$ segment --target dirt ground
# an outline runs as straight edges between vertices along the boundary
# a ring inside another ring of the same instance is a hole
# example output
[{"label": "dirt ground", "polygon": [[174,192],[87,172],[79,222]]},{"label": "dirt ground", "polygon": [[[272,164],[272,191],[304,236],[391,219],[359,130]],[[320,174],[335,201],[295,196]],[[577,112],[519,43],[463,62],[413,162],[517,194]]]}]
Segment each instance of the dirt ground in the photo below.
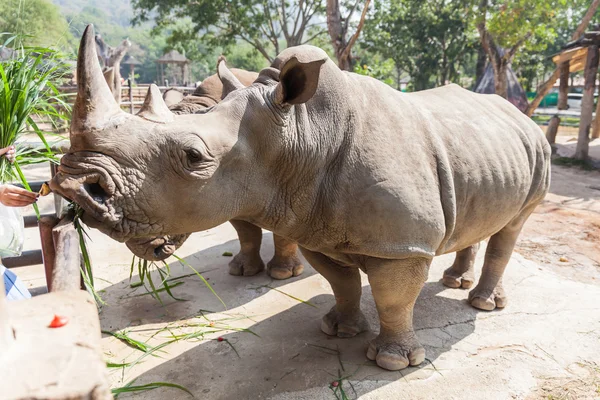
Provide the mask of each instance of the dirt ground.
[{"label": "dirt ground", "polygon": [[[307,264],[303,275],[286,281],[275,281],[263,274],[252,277],[235,277],[227,274],[228,252],[235,254],[239,248],[234,229],[228,224],[193,235],[177,254],[203,275],[225,304],[226,308],[187,265],[170,260],[171,277],[182,283],[172,289],[179,302],[162,293],[162,305],[142,288],[130,285],[140,280],[136,269],[130,282],[131,255],[125,247],[92,230],[90,245],[97,285],[106,303],[100,314],[102,330],[123,332],[160,350],[148,356],[105,333],[102,342],[107,361],[129,365],[109,369],[108,376],[113,388],[128,384],[141,385],[159,381],[180,384],[200,399],[577,399],[600,399],[600,171],[584,171],[575,167],[553,166],[551,192],[527,222],[503,280],[510,300],[506,309],[487,313],[473,309],[466,301],[468,291],[445,288],[440,282],[443,270],[452,263],[453,255],[438,256],[432,264],[430,276],[415,306],[415,329],[428,357],[421,366],[394,372],[381,370],[364,356],[368,343],[378,332],[377,314],[368,283],[364,275],[362,308],[373,330],[350,339],[330,338],[319,330],[320,319],[335,303],[329,284]],[[160,388],[150,391],[122,395],[118,398],[187,400],[192,396],[174,388]],[[37,294],[43,291],[43,270],[38,266],[15,270]],[[273,254],[271,234],[264,232],[262,256],[267,262]],[[27,233],[27,248],[39,247],[39,235],[31,228]],[[29,169],[29,176],[43,178],[47,173],[45,167]],[[480,275],[485,249],[483,245],[476,260],[476,276]],[[50,211],[51,199],[42,199],[42,210]],[[559,136],[559,143],[569,144],[569,132]],[[153,273],[154,282],[160,282],[159,274]],[[600,150],[595,143],[592,151]]]},{"label": "dirt ground", "polygon": [[[594,281],[600,285],[600,171],[584,171],[577,167],[563,167],[554,165],[552,171],[551,189],[544,202],[535,211],[525,225],[515,250],[528,259],[546,265],[554,271],[572,279],[578,279],[585,282]],[[569,156],[574,153],[576,128],[561,128],[557,137],[558,155]],[[590,154],[596,161],[600,161],[600,139],[590,142]]]}]

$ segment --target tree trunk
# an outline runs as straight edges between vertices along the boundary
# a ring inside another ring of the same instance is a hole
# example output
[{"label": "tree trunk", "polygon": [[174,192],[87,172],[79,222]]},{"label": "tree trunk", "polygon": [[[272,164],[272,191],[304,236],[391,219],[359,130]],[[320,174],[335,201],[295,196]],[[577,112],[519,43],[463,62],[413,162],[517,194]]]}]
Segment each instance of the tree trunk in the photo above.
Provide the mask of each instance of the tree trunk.
[{"label": "tree trunk", "polygon": [[480,44],[478,51],[478,55],[476,67],[476,76],[474,89],[477,87],[483,76],[485,71],[487,56],[486,52],[483,46]]},{"label": "tree trunk", "polygon": [[594,104],[594,94],[596,77],[598,73],[599,55],[599,48],[596,44],[588,47],[588,50],[584,75],[585,79],[583,96],[581,108],[581,113],[578,140],[575,154],[575,158],[581,160],[587,160],[589,148],[589,137],[592,119]]},{"label": "tree trunk", "polygon": [[[554,70],[554,71],[550,78],[539,87],[535,99],[530,104],[526,111],[526,115],[531,116],[543,99],[553,86],[556,81],[559,77],[560,66]],[[577,40],[584,32],[594,15],[600,4],[600,0],[593,0],[589,8],[581,22],[571,37],[571,41]]]},{"label": "tree trunk", "polygon": [[567,61],[560,66],[560,84],[559,89],[558,104],[557,106],[559,110],[566,110],[568,107],[568,97],[569,81],[569,77],[570,61]]},{"label": "tree trunk", "polygon": [[508,98],[508,91],[507,74],[509,62],[503,57],[501,57],[500,60],[494,60],[494,69],[495,89],[495,93],[500,96],[506,99]]},{"label": "tree trunk", "polygon": [[348,23],[354,10],[352,10],[346,18],[342,18],[339,0],[327,0],[327,20],[328,30],[338,63],[338,67],[343,70],[352,71],[353,65],[352,48],[356,42],[364,25],[367,11],[371,0],[366,0],[356,32],[347,41],[348,27]]}]

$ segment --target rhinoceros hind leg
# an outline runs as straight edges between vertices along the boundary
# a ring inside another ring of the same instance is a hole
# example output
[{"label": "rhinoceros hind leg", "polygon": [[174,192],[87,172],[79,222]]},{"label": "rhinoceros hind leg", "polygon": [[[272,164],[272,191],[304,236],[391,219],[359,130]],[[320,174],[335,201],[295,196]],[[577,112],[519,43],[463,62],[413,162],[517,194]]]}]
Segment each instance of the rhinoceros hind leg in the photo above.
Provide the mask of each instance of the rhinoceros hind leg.
[{"label": "rhinoceros hind leg", "polygon": [[312,252],[306,249],[302,249],[302,253],[308,261],[330,284],[334,293],[336,301],[336,305],[322,318],[321,329],[326,334],[343,338],[352,337],[360,333],[369,329],[368,323],[360,308],[360,299],[362,291],[360,274],[358,268],[354,267],[344,267],[339,265],[323,254]]},{"label": "rhinoceros hind leg", "polygon": [[431,260],[420,258],[411,258],[402,260],[374,260],[367,263],[367,273],[378,312],[380,321],[380,335],[372,341],[367,352],[367,358],[376,361],[377,365],[387,370],[399,370],[412,365],[418,365],[425,360],[425,349],[420,345],[413,328],[413,309],[417,298],[426,280]]},{"label": "rhinoceros hind leg", "polygon": [[476,308],[487,311],[491,311],[497,308],[504,308],[507,303],[507,299],[502,282],[502,277],[511,256],[519,234],[524,223],[531,213],[537,204],[533,204],[526,209],[506,226],[490,238],[487,247],[482,274],[476,287],[469,292],[468,300],[471,305]]},{"label": "rhinoceros hind leg", "polygon": [[471,288],[474,282],[474,262],[480,245],[478,243],[457,252],[454,262],[451,267],[450,267],[444,271],[442,282],[446,286],[452,288],[462,288],[467,289]]},{"label": "rhinoceros hind leg", "polygon": [[237,231],[240,243],[240,251],[232,260],[229,264],[229,274],[239,276],[251,276],[263,271],[265,267],[260,255],[260,249],[262,238],[262,229],[245,221],[232,220],[231,223]]},{"label": "rhinoceros hind leg", "polygon": [[297,253],[298,249],[298,245],[294,242],[277,235],[273,234],[273,236],[275,251],[273,258],[267,263],[267,271],[268,275],[275,279],[281,280],[301,275],[304,269],[304,267]]}]

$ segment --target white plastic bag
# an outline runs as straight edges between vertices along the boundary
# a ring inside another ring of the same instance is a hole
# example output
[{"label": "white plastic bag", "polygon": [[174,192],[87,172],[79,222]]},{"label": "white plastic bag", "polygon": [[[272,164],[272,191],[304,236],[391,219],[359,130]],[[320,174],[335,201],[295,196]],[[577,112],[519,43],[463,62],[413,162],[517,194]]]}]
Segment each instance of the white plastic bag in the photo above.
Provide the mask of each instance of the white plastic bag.
[{"label": "white plastic bag", "polygon": [[21,254],[24,241],[24,222],[18,208],[3,206],[5,205],[0,204],[0,258],[5,257],[9,257],[20,256]]}]

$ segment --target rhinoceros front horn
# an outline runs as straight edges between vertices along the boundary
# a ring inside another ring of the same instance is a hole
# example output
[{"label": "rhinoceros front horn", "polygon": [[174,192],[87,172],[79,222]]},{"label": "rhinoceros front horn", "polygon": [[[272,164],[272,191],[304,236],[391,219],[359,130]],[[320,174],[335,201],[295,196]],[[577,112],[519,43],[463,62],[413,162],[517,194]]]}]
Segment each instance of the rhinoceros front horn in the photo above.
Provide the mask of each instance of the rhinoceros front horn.
[{"label": "rhinoceros front horn", "polygon": [[86,28],[80,43],[77,65],[77,76],[78,88],[77,97],[73,109],[73,114],[71,128],[71,140],[73,145],[77,140],[101,130],[117,114],[124,113],[114,99],[101,70],[98,60],[93,25],[89,24]]}]

